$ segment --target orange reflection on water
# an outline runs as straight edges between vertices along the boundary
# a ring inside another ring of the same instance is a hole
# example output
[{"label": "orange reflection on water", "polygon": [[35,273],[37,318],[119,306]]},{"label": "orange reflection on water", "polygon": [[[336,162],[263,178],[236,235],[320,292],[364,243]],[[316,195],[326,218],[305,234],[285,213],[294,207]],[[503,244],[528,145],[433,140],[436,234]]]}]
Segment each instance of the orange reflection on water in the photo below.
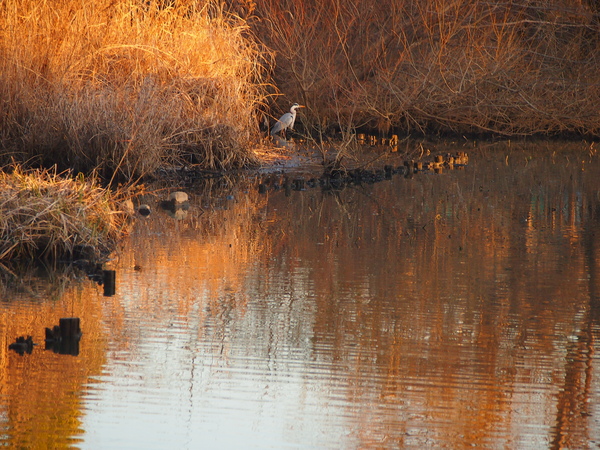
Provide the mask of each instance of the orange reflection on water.
[{"label": "orange reflection on water", "polygon": [[[105,333],[102,322],[101,294],[93,285],[82,286],[57,273],[52,283],[47,285],[42,281],[24,279],[13,286],[5,293],[0,315],[2,334],[0,353],[0,424],[3,443],[15,448],[66,448],[81,442],[81,407],[82,387],[90,377],[99,375],[106,358]],[[58,325],[60,317],[83,317],[82,326],[86,332],[80,344],[80,356],[62,355],[44,349],[45,328]],[[21,355],[7,348],[17,337],[31,335],[36,344],[31,355]]]},{"label": "orange reflection on water", "polygon": [[[119,437],[129,433],[137,444],[183,443],[176,437],[185,435],[189,442],[229,443],[222,427],[234,428],[242,443],[270,442],[274,448],[286,445],[337,447],[433,447],[584,448],[599,439],[597,423],[600,400],[594,355],[599,324],[598,244],[594,234],[600,223],[598,161],[570,163],[563,156],[529,158],[517,149],[497,153],[477,152],[466,169],[429,174],[338,190],[274,191],[259,195],[254,180],[244,180],[221,189],[191,191],[191,206],[185,218],[176,221],[152,204],[156,214],[140,222],[110,264],[117,272],[117,295],[104,299],[88,284],[67,290],[61,299],[79,305],[67,315],[81,315],[84,324],[101,323],[89,339],[85,326],[81,355],[70,362],[85,365],[87,372],[71,390],[85,396],[84,419],[70,431],[55,425],[65,440],[84,432],[83,441],[90,446],[105,444],[102,423]],[[3,309],[3,322],[26,324],[33,311],[46,311],[26,303],[19,320],[12,319],[21,306],[12,304]],[[8,363],[3,380],[25,376]],[[9,411],[17,398],[3,381]],[[26,361],[30,354],[22,357],[4,352],[2,357]],[[14,426],[18,436],[32,432]],[[93,373],[94,388],[85,387]],[[165,421],[169,431],[157,431]],[[8,336],[27,333],[13,329]],[[11,416],[7,422],[24,421]]]}]

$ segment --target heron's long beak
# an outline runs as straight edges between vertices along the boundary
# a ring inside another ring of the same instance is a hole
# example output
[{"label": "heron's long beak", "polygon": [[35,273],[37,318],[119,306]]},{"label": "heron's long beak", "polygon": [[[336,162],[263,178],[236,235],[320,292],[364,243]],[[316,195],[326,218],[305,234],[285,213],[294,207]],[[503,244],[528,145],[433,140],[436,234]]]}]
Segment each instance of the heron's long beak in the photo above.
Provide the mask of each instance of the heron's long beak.
[{"label": "heron's long beak", "polygon": [[298,105],[299,108],[304,108],[307,106],[302,105]]}]

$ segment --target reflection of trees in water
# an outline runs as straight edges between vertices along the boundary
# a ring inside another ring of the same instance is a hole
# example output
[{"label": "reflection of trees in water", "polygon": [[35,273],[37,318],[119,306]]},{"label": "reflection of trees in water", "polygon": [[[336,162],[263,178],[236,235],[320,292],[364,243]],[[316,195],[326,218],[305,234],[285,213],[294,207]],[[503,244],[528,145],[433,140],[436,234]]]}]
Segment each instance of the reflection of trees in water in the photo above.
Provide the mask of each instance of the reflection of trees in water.
[{"label": "reflection of trees in water", "polygon": [[[360,417],[358,437],[365,446],[385,438],[391,446],[438,442],[486,446],[505,430],[517,439],[525,433],[520,424],[532,421],[551,429],[554,445],[580,446],[591,435],[587,423],[592,393],[594,337],[598,327],[596,240],[598,192],[597,164],[572,163],[559,153],[547,156],[554,164],[510,148],[505,154],[481,151],[465,170],[448,171],[441,176],[430,174],[328,191],[316,188],[300,191],[271,190],[259,195],[255,180],[210,180],[190,193],[190,208],[186,217],[178,222],[155,207],[149,219],[140,219],[130,237],[114,255],[117,272],[117,296],[98,301],[86,291],[89,304],[82,314],[85,344],[88,320],[99,315],[111,342],[120,342],[118,351],[137,359],[145,338],[146,330],[166,330],[176,322],[186,333],[178,338],[193,357],[185,367],[203,363],[195,355],[212,355],[217,366],[245,351],[274,370],[295,358],[330,369],[332,379],[345,380],[343,388],[349,414]],[[33,310],[24,308],[22,324]],[[56,297],[69,298],[73,288]]]},{"label": "reflection of trees in water", "polygon": [[[18,268],[20,278],[7,280],[3,278],[2,303],[0,310],[0,321],[2,332],[0,343],[0,408],[3,418],[3,430],[2,443],[11,447],[36,448],[61,448],[76,444],[81,434],[81,391],[84,385],[90,382],[90,377],[99,375],[106,357],[101,300],[103,292],[86,279],[85,275],[66,266],[44,267]],[[62,317],[82,317],[83,338],[82,345],[85,350],[76,357],[60,355],[44,348],[45,328],[54,325]],[[32,354],[21,355],[8,349],[9,343],[20,335],[32,335],[35,343]],[[80,277],[87,281],[81,282]]]},{"label": "reflection of trees in water", "polygon": [[48,265],[41,261],[33,261],[35,262],[12,264],[9,266],[4,266],[0,268],[0,296],[4,299],[15,299],[20,298],[33,299],[37,298],[42,299],[50,298],[59,299],[65,290],[75,282],[75,278],[83,274],[72,266],[68,264],[54,264]]},{"label": "reflection of trees in water", "polygon": [[594,391],[593,380],[599,376],[594,371],[594,356],[597,350],[596,345],[600,328],[600,268],[598,264],[600,257],[600,245],[595,232],[600,226],[600,203],[598,199],[591,197],[582,205],[589,213],[589,221],[582,231],[583,237],[582,244],[585,256],[585,270],[588,276],[588,287],[589,303],[581,302],[580,327],[572,337],[566,349],[563,387],[558,396],[556,410],[556,421],[553,428],[552,448],[586,448],[591,440],[597,437],[591,426],[594,405],[593,400],[599,396]]},{"label": "reflection of trees in water", "polygon": [[[583,288],[589,272],[582,252],[584,233],[594,227],[588,204],[596,204],[599,185],[594,168],[554,154],[555,164],[513,151],[506,164],[504,156],[488,166],[481,161],[465,171],[396,182],[390,190],[381,185],[347,188],[340,192],[293,192],[291,199],[273,195],[269,200],[273,213],[266,236],[286,236],[274,250],[278,252],[275,261],[309,262],[307,284],[317,292],[314,318],[315,345],[333,348],[331,359],[346,362],[358,373],[380,376],[381,367],[388,367],[383,395],[388,404],[402,404],[406,380],[430,377],[439,383],[427,389],[426,410],[441,411],[451,403],[457,409],[453,414],[464,426],[464,435],[483,445],[490,436],[473,434],[492,422],[501,428],[512,427],[510,387],[522,382],[539,383],[540,374],[563,374],[569,389],[561,386],[560,414],[564,416],[580,403],[576,377],[589,377],[580,362],[571,367],[574,344],[567,340],[582,326],[581,304],[590,301]],[[469,373],[474,382],[490,387],[465,393],[458,381]],[[539,385],[544,402],[553,403],[554,380],[551,385]],[[574,423],[569,433],[587,435],[585,425]],[[543,415],[542,407],[523,410],[520,416]],[[357,385],[349,398],[369,394]],[[277,269],[282,277],[294,267],[289,263]],[[369,358],[374,347],[378,349],[376,365]],[[533,401],[522,395],[519,402]]]}]

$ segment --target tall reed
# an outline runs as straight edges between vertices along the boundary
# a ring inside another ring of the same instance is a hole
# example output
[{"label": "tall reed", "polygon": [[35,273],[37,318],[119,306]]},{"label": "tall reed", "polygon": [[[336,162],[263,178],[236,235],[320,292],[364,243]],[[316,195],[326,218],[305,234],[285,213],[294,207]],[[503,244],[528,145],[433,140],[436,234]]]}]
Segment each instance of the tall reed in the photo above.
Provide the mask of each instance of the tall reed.
[{"label": "tall reed", "polygon": [[62,166],[82,170],[98,167],[109,175],[116,171],[128,177],[136,177],[152,171],[161,165],[184,160],[209,168],[239,167],[254,161],[255,156],[248,148],[255,138],[256,126],[253,114],[263,94],[259,86],[263,76],[262,56],[258,48],[249,38],[243,21],[229,13],[216,1],[149,2],[128,0],[103,0],[88,2],[29,0],[5,0],[0,6],[3,23],[0,27],[0,137],[6,155],[48,163],[59,162]]},{"label": "tall reed", "polygon": [[291,0],[239,0],[241,11],[251,9],[248,19],[261,40],[276,52],[275,83],[286,96],[285,103],[301,101],[308,105],[306,124],[317,130],[333,126],[369,126],[384,131],[392,127],[406,131],[471,132],[491,132],[511,135],[577,133],[600,134],[600,112],[594,99],[600,98],[600,18],[594,2],[546,0],[506,1],[430,0],[308,0],[300,2]]}]

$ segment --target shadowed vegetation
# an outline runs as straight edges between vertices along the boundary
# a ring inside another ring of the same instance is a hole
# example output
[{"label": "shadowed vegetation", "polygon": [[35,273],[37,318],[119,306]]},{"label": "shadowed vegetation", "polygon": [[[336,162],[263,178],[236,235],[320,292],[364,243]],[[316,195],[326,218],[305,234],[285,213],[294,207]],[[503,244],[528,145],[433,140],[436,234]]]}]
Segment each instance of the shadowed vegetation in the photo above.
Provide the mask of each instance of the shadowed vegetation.
[{"label": "shadowed vegetation", "polygon": [[329,0],[323,1],[261,0],[251,1],[239,0],[238,6],[262,41],[276,52],[275,84],[286,96],[279,110],[295,100],[309,106],[304,121],[312,132],[365,126],[385,132],[391,128],[404,132],[469,133],[498,133],[507,135],[556,134],[587,134],[597,136],[600,132],[600,112],[596,104],[600,95],[600,27],[596,2],[527,0],[499,2],[456,0],[380,0]]}]

